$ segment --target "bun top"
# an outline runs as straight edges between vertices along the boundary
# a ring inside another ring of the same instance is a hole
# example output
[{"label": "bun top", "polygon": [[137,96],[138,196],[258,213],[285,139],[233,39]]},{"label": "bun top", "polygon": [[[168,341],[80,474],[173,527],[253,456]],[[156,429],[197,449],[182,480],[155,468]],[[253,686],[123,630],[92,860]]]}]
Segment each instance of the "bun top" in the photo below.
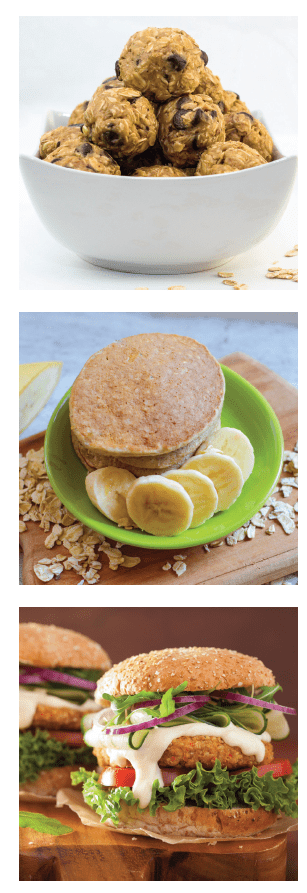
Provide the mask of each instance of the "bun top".
[{"label": "bun top", "polygon": [[52,668],[59,666],[79,668],[108,670],[111,666],[111,661],[108,655],[100,645],[81,633],[52,625],[33,623],[20,623],[19,628],[19,635],[20,663],[35,666]]},{"label": "bun top", "polygon": [[142,690],[162,692],[187,680],[187,691],[199,691],[213,688],[221,690],[233,687],[273,685],[276,681],[271,670],[265,667],[261,660],[228,649],[195,647],[189,648],[177,648],[151,652],[131,657],[112,667],[97,684],[96,699],[100,700],[104,691],[113,696],[136,694]]},{"label": "bun top", "polygon": [[89,358],[72,386],[69,404],[70,422],[73,435],[82,447],[97,451],[101,454],[145,456],[149,454],[157,455],[176,450],[191,442],[198,435],[205,434],[207,427],[219,418],[224,396],[225,385],[221,366],[204,345],[189,337],[172,334],[146,333],[127,337],[104,348]]}]

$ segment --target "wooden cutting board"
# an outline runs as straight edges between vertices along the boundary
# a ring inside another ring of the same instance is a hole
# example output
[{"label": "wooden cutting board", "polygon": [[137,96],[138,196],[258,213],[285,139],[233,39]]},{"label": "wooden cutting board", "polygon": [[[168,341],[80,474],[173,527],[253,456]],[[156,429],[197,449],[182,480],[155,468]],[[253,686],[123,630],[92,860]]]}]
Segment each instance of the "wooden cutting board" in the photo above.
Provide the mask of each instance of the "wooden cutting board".
[{"label": "wooden cutting board", "polygon": [[[162,566],[169,561],[173,564],[173,551],[144,550],[124,545],[123,554],[141,556],[140,564],[132,568],[120,568],[115,572],[109,569],[107,556],[99,552],[99,557],[103,564],[100,574],[100,584],[109,585],[222,585],[264,584],[280,579],[286,575],[297,571],[297,529],[289,536],[276,521],[274,534],[268,537],[262,529],[257,529],[255,538],[241,542],[231,548],[225,543],[206,552],[202,546],[179,551],[186,556],[187,571],[179,577],[171,570],[163,571]],[[265,366],[243,353],[234,353],[223,358],[221,362],[235,371],[257,388],[266,398],[273,408],[281,424],[286,449],[293,449],[297,441],[297,392],[295,388]],[[29,521],[27,525],[27,531],[19,536],[23,554],[23,584],[28,585],[72,585],[79,582],[79,577],[72,571],[65,571],[58,577],[46,584],[41,584],[34,573],[33,566],[39,558],[46,557],[51,558],[59,552],[67,552],[63,547],[55,546],[53,550],[45,549],[44,542],[46,536],[37,523]],[[39,449],[43,445],[44,432],[20,441],[20,451],[24,454],[31,448]],[[294,489],[287,501],[294,504],[298,497],[298,490]]]},{"label": "wooden cutting board", "polygon": [[283,834],[263,840],[222,841],[215,844],[194,844],[188,841],[184,844],[169,845],[159,840],[133,834],[129,835],[113,832],[104,826],[89,827],[82,824],[78,816],[67,807],[59,809],[51,805],[21,802],[21,810],[39,812],[64,824],[73,829],[73,833],[56,837],[38,832],[29,828],[20,829],[20,881],[46,880],[73,881],[157,881],[182,880],[188,882],[194,880],[286,880],[287,835]]}]

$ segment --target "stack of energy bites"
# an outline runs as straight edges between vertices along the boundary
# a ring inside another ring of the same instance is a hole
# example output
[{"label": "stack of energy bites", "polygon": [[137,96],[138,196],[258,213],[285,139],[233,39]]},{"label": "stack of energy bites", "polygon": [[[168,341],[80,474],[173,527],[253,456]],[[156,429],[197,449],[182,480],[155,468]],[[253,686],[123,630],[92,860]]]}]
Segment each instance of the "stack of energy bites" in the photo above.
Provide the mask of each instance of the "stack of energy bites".
[{"label": "stack of energy bites", "polygon": [[109,77],[97,88],[91,100],[80,103],[71,114],[68,124],[43,135],[40,141],[40,157],[48,162],[66,167],[106,174],[145,177],[171,177],[200,176],[235,171],[264,164],[272,160],[273,141],[265,126],[253,116],[237,93],[224,89],[219,78],[207,67],[208,57],[199,47],[193,38],[180,29],[150,27],[131,36],[115,65],[116,77]]}]

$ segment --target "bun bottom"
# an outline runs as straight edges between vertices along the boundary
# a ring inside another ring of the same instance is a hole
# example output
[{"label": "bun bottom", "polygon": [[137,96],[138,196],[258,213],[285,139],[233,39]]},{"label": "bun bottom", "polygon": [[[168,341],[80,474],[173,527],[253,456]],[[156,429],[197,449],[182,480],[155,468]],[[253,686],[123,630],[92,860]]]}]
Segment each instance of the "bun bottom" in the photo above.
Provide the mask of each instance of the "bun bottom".
[{"label": "bun bottom", "polygon": [[[253,836],[271,827],[277,820],[277,814],[260,808],[255,811],[250,808],[226,809],[209,809],[198,807],[183,807],[173,812],[169,812],[160,807],[154,816],[149,815],[149,809],[140,814],[135,806],[128,809],[122,809],[116,830],[130,834],[132,830],[140,834],[147,832],[151,835],[186,838],[239,838]],[[109,818],[105,824],[114,828],[113,822]]]},{"label": "bun bottom", "polygon": [[[79,765],[75,765],[54,767],[53,769],[41,772],[38,778],[33,782],[27,782],[19,786],[19,794],[20,800],[25,800],[35,802],[51,802],[55,801],[58,790],[63,787],[71,787],[71,782],[70,773],[79,769]],[[82,788],[82,784],[76,787]]]}]

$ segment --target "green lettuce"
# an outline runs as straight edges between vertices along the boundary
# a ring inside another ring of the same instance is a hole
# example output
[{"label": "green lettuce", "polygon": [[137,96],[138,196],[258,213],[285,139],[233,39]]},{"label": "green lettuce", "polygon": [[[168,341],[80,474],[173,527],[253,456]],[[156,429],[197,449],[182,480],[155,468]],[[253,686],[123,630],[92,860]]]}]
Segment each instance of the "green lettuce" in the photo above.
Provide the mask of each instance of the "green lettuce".
[{"label": "green lettuce", "polygon": [[60,741],[48,736],[48,732],[38,729],[33,736],[32,731],[28,731],[19,735],[19,782],[22,783],[35,781],[38,777],[41,771],[48,770],[58,766],[73,765],[81,763],[87,766],[93,765],[93,756],[92,749],[85,744],[77,748],[71,747],[64,742]]},{"label": "green lettuce", "polygon": [[[238,774],[230,774],[227,769],[222,769],[220,761],[216,760],[212,770],[205,770],[199,762],[189,773],[177,776],[170,786],[160,786],[158,779],[153,784],[151,798],[148,808],[153,817],[159,807],[171,812],[183,806],[196,806],[204,808],[228,809],[249,807],[255,810],[261,807],[267,811],[282,812],[294,818],[297,814],[297,780],[295,771],[292,776],[273,778],[273,773],[269,772],[259,778],[255,767],[248,771]],[[110,817],[115,826],[119,820],[119,812],[127,811],[131,807],[136,807],[141,814],[144,810],[139,807],[139,801],[135,798],[131,789],[127,787],[111,788],[103,788],[99,782],[97,773],[80,768],[79,771],[71,773],[72,785],[83,783],[83,796],[86,803],[100,816],[103,823]]]}]

